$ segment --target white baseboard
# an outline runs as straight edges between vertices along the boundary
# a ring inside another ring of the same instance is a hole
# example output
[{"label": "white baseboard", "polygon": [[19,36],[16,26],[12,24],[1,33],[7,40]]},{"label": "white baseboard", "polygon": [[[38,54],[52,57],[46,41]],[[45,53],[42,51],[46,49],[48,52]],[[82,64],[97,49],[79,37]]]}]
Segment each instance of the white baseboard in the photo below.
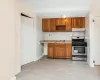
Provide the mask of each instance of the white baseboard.
[{"label": "white baseboard", "polygon": [[88,63],[91,68],[94,68],[95,66],[93,63],[91,64]]},{"label": "white baseboard", "polygon": [[95,67],[94,64],[91,64],[90,67],[94,68]]},{"label": "white baseboard", "polygon": [[16,76],[15,76],[10,80],[16,80]]},{"label": "white baseboard", "polygon": [[44,55],[48,55],[46,52]]},{"label": "white baseboard", "polygon": [[44,55],[43,53],[40,57],[36,57],[38,58],[33,61],[37,61],[41,59]]}]

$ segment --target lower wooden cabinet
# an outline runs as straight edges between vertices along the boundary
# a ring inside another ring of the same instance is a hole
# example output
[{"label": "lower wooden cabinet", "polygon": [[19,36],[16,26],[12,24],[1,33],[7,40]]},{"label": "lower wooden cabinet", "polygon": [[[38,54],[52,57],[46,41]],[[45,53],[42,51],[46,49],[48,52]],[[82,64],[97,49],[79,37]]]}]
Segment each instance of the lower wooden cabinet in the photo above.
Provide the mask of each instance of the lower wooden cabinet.
[{"label": "lower wooden cabinet", "polygon": [[49,58],[53,58],[54,52],[54,44],[48,44],[48,56]]},{"label": "lower wooden cabinet", "polygon": [[56,43],[54,44],[48,44],[48,57],[51,58],[72,58],[72,44],[68,44],[70,43],[66,44]]},{"label": "lower wooden cabinet", "polygon": [[66,44],[66,58],[72,58],[72,44]]},{"label": "lower wooden cabinet", "polygon": [[54,56],[52,57],[57,58],[65,58],[66,50],[66,44],[55,44],[54,47],[54,54],[53,52]]}]

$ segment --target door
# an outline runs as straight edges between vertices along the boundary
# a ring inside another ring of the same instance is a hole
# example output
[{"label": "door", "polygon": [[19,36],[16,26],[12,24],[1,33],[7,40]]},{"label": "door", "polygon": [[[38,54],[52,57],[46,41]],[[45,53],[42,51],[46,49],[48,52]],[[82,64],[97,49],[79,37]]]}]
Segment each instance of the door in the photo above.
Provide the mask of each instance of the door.
[{"label": "door", "polygon": [[54,50],[54,44],[48,44],[48,56],[49,58],[53,58]]},{"label": "door", "polygon": [[23,65],[33,61],[34,59],[34,40],[33,27],[33,19],[22,16],[21,19],[21,64]]},{"label": "door", "polygon": [[66,50],[66,45],[64,44],[55,44],[54,49],[54,58],[65,58]]}]

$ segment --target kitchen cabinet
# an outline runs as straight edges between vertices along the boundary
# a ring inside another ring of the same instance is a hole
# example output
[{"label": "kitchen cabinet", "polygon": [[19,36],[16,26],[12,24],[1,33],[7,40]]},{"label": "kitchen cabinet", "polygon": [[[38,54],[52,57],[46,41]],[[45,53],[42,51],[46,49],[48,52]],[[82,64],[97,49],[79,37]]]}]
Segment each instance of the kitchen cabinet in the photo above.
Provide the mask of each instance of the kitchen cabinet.
[{"label": "kitchen cabinet", "polygon": [[55,32],[55,18],[51,18],[50,21],[50,32]]},{"label": "kitchen cabinet", "polygon": [[71,32],[72,31],[71,24],[71,18],[56,18],[56,31],[59,32]]},{"label": "kitchen cabinet", "polygon": [[72,30],[72,22],[71,24],[72,20],[71,18],[67,18],[65,19],[66,25],[66,30],[67,32],[71,32]]},{"label": "kitchen cabinet", "polygon": [[70,43],[65,43],[67,44],[63,43],[54,43],[52,44],[48,44],[48,57],[51,58],[66,58],[64,59],[69,58],[67,59],[72,58],[72,44]]},{"label": "kitchen cabinet", "polygon": [[42,19],[42,31],[45,32],[71,32],[72,30],[72,28],[85,28],[85,17],[77,17],[73,18],[50,18]]},{"label": "kitchen cabinet", "polygon": [[72,28],[85,28],[85,17],[80,17],[78,18],[77,16],[76,18],[72,18]]},{"label": "kitchen cabinet", "polygon": [[66,44],[66,58],[72,58],[72,44]]},{"label": "kitchen cabinet", "polygon": [[50,30],[50,19],[42,19],[42,31],[45,32],[49,32]]},{"label": "kitchen cabinet", "polygon": [[56,21],[56,25],[66,25],[65,18],[56,18],[55,21]]},{"label": "kitchen cabinet", "polygon": [[46,19],[42,19],[42,31],[45,32],[55,32],[55,19],[53,18],[49,18],[51,19],[48,18]]},{"label": "kitchen cabinet", "polygon": [[54,50],[54,44],[50,44],[52,43],[48,44],[48,58],[53,58]]},{"label": "kitchen cabinet", "polygon": [[55,44],[54,47],[54,58],[65,58],[66,50],[66,44]]}]

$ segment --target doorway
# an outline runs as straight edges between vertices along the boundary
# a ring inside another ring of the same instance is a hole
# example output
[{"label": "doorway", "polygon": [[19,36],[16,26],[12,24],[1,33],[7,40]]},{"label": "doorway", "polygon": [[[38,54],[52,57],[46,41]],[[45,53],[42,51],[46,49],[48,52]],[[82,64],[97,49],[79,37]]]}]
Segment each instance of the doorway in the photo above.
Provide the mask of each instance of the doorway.
[{"label": "doorway", "polygon": [[34,22],[32,18],[25,16],[21,15],[21,66],[31,62],[34,60]]}]

